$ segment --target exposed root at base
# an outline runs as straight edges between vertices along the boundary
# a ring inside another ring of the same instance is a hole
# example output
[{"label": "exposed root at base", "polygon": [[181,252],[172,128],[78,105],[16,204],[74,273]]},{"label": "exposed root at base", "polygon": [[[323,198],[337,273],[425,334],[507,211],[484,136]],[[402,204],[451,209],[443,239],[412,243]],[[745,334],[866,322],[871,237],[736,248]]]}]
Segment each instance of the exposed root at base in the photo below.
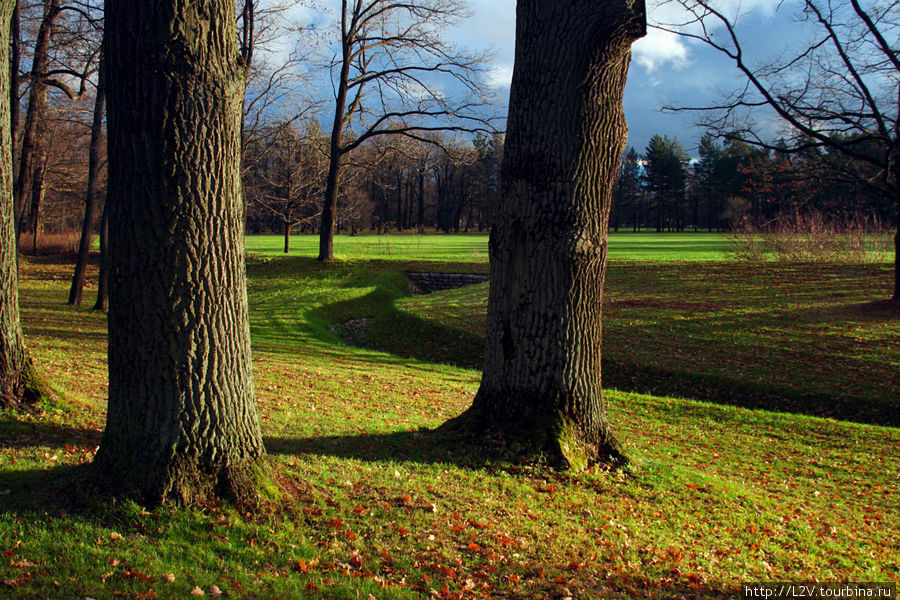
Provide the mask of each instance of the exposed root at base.
[{"label": "exposed root at base", "polygon": [[617,441],[610,435],[607,440],[600,442],[585,442],[576,425],[558,416],[532,419],[518,423],[503,423],[501,427],[483,411],[473,406],[465,412],[441,425],[436,432],[458,439],[460,443],[473,446],[502,460],[507,459],[544,464],[556,470],[579,472],[596,465],[603,465],[611,469],[620,469],[627,465],[628,461]]},{"label": "exposed root at base", "polygon": [[34,366],[29,362],[22,373],[12,381],[6,380],[0,381],[0,408],[11,408],[29,414],[39,414],[41,410],[41,404],[53,395],[51,388],[35,371]]}]

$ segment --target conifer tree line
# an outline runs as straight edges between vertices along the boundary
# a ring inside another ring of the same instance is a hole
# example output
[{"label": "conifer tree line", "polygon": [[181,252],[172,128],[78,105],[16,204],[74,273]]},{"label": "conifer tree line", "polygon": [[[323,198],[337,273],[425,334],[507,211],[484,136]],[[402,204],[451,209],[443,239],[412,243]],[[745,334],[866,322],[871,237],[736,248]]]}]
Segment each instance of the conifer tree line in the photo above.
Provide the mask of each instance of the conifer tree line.
[{"label": "conifer tree line", "polygon": [[859,175],[870,171],[865,164],[854,164],[846,156],[827,149],[810,149],[802,153],[768,150],[737,140],[720,140],[709,133],[702,136],[694,157],[676,139],[658,135],[653,136],[642,154],[632,147],[625,152],[620,160],[610,221],[611,231],[728,231],[741,223],[764,229],[782,221],[815,216],[828,220],[838,227],[864,220],[871,228],[888,230],[894,218],[893,200],[889,190],[879,187],[874,177],[866,178]]}]

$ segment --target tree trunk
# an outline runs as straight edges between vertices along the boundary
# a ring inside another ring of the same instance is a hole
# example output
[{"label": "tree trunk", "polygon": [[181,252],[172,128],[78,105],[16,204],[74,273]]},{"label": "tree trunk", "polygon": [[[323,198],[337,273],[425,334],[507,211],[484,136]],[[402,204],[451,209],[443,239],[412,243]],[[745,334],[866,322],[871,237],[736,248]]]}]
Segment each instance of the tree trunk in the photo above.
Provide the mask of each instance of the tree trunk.
[{"label": "tree trunk", "polygon": [[[0,98],[0,407],[31,405],[40,400],[43,394],[42,388],[35,375],[32,363],[25,347],[19,312],[16,249],[13,194],[12,142],[10,112],[10,95],[5,93]],[[0,0],[0,64],[8,65],[10,46],[9,42],[10,26],[14,5],[13,0]],[[0,70],[0,89],[9,90],[10,69],[4,68]]]},{"label": "tree trunk", "polygon": [[108,202],[105,202],[101,217],[99,241],[100,243],[100,263],[98,279],[98,289],[97,298],[92,310],[106,311],[108,307],[108,284],[109,262],[108,239]]},{"label": "tree trunk", "polygon": [[340,171],[342,166],[342,159],[341,140],[343,133],[350,65],[350,50],[349,37],[352,33],[347,31],[346,17],[347,9],[345,0],[342,9],[342,63],[339,78],[333,123],[330,141],[329,168],[326,181],[325,192],[320,224],[320,245],[318,261],[332,261],[334,257],[333,241]]},{"label": "tree trunk", "polygon": [[243,208],[240,183],[240,124],[245,75],[237,46],[233,3],[229,0],[107,0],[104,48],[108,87],[109,184],[108,189],[110,272],[113,276],[108,317],[109,398],[107,424],[94,465],[113,490],[153,503],[172,499],[188,502],[215,495],[240,500],[255,492],[258,460],[264,453],[253,390],[243,240]]},{"label": "tree trunk", "polygon": [[16,0],[13,11],[10,26],[10,62],[9,66],[10,72],[9,86],[10,104],[10,132],[12,143],[13,166],[15,174],[15,161],[16,153],[15,149],[19,122],[19,96],[18,73],[21,60],[21,50],[19,8],[19,4]]},{"label": "tree trunk", "polygon": [[419,234],[424,234],[425,230],[425,189],[424,185],[425,175],[423,170],[418,173],[418,186],[417,209],[417,230]]},{"label": "tree trunk", "polygon": [[894,240],[895,257],[894,264],[894,289],[892,299],[896,302],[900,302],[900,198],[898,198],[897,205],[897,214],[896,218],[897,222]]},{"label": "tree trunk", "polygon": [[44,13],[35,43],[31,69],[29,100],[22,137],[22,143],[15,196],[15,211],[17,222],[17,234],[22,231],[25,212],[26,200],[30,194],[34,202],[32,178],[36,170],[35,165],[40,165],[41,178],[43,173],[43,159],[36,161],[36,154],[43,154],[44,140],[46,129],[46,108],[47,96],[44,78],[49,68],[49,49],[54,22],[60,11],[60,0],[44,0]]},{"label": "tree trunk", "polygon": [[292,217],[289,211],[287,217],[284,221],[284,229],[283,231],[284,235],[283,254],[289,254],[290,248],[290,239],[291,229]]},{"label": "tree trunk", "polygon": [[32,236],[32,254],[37,256],[39,234],[42,230],[41,223],[41,211],[45,190],[44,181],[47,163],[47,129],[46,102],[46,87],[43,91],[44,98],[41,102],[43,114],[38,114],[34,140],[32,161],[33,167],[30,184],[31,188],[31,200],[29,212],[29,224]]},{"label": "tree trunk", "polygon": [[621,460],[620,448],[610,429],[601,393],[601,308],[607,249],[607,230],[614,178],[628,132],[621,104],[632,43],[645,32],[644,5],[640,0],[546,2],[539,0],[519,0],[517,5],[516,56],[511,92],[498,219],[490,235],[491,277],[484,370],[481,385],[471,409],[449,425],[499,434],[512,444],[563,468],[581,469],[594,460]]},{"label": "tree trunk", "polygon": [[97,201],[96,200],[100,165],[100,145],[103,119],[105,112],[105,89],[103,60],[101,55],[98,83],[94,108],[89,151],[89,164],[87,192],[85,202],[85,211],[77,259],[69,296],[68,304],[76,306],[81,305],[85,274],[93,238],[93,233]]}]

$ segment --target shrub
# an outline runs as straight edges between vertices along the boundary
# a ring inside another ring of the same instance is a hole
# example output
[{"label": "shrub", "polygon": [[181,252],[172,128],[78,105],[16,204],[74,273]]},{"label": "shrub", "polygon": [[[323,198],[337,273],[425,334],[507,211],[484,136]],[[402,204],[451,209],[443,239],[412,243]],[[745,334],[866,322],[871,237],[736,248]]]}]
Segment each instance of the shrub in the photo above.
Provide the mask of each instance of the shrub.
[{"label": "shrub", "polygon": [[842,222],[830,221],[819,213],[783,216],[764,224],[757,224],[746,217],[732,226],[733,239],[730,252],[737,258],[749,261],[814,262],[846,263],[859,264],[884,262],[891,255],[891,234],[876,218],[858,215]]}]

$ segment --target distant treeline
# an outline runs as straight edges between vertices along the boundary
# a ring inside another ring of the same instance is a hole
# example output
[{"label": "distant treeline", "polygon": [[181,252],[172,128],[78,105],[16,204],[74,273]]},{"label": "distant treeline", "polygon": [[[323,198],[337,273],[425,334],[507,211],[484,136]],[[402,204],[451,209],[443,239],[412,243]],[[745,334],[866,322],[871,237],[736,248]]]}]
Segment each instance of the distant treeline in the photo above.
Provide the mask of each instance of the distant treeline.
[{"label": "distant treeline", "polygon": [[610,218],[610,230],[617,231],[621,229],[667,231],[703,230],[716,231],[730,230],[738,223],[750,222],[762,227],[780,220],[815,214],[835,223],[856,222],[861,217],[884,226],[892,224],[895,218],[892,199],[877,183],[877,178],[861,164],[853,163],[843,156],[821,149],[811,149],[803,153],[769,152],[738,141],[719,142],[709,133],[702,137],[698,151],[699,157],[693,160],[677,140],[654,135],[642,155],[631,147],[622,157],[615,187],[615,197]]}]

